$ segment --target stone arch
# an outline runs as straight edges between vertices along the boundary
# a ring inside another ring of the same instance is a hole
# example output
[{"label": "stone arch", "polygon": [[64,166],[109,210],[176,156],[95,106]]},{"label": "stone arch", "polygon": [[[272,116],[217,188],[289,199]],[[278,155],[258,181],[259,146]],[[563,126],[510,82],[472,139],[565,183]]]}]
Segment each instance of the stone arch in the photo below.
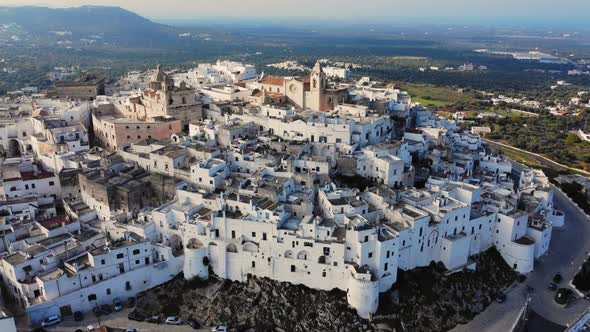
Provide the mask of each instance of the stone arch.
[{"label": "stone arch", "polygon": [[294,258],[294,254],[291,250],[287,250],[286,252],[285,250],[284,257],[286,258],[290,258],[288,259]]},{"label": "stone arch", "polygon": [[309,253],[307,251],[304,250],[300,251],[297,255],[297,259],[302,260],[308,260],[309,256]]},{"label": "stone arch", "polygon": [[228,252],[237,253],[238,251],[238,249],[236,245],[232,243],[231,243],[227,245],[226,250]]},{"label": "stone arch", "polygon": [[242,246],[242,250],[247,252],[251,252],[255,253],[258,252],[258,248],[257,245],[251,242],[247,242]]},{"label": "stone arch", "polygon": [[18,140],[14,139],[10,139],[8,143],[8,157],[16,157],[21,156],[22,152],[21,145]]},{"label": "stone arch", "polygon": [[434,247],[438,242],[439,233],[437,229],[435,229],[428,235],[427,240],[427,246],[430,247]]}]

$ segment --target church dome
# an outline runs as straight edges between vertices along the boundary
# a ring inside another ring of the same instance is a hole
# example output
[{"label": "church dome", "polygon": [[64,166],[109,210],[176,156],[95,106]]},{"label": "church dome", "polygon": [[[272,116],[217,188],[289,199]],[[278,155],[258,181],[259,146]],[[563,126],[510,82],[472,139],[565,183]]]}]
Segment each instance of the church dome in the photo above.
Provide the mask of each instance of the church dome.
[{"label": "church dome", "polygon": [[168,77],[167,74],[161,71],[161,67],[158,63],[156,72],[153,74],[150,81],[153,82],[165,82]]}]

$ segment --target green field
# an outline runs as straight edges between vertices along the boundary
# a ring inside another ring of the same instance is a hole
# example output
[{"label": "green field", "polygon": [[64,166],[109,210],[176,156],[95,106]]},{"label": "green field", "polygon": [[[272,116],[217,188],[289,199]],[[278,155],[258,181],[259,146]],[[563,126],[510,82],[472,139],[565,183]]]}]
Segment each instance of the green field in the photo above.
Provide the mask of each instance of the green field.
[{"label": "green field", "polygon": [[400,88],[408,92],[412,97],[412,101],[421,103],[421,104],[429,106],[445,106],[456,103],[472,103],[477,101],[475,97],[470,93],[459,92],[458,90],[452,88],[418,84],[413,84],[405,83],[407,84],[402,84]]},{"label": "green field", "polygon": [[446,106],[450,104],[450,102],[437,100],[431,100],[425,99],[418,97],[414,97],[413,99],[412,97],[412,102],[416,102],[421,104],[425,106],[440,106],[438,107]]}]

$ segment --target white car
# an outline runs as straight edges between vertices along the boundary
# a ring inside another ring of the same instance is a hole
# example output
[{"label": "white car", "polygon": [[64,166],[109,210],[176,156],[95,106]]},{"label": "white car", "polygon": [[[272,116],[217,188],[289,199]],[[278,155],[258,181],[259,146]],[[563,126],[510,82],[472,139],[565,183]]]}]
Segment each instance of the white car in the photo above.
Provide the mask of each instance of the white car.
[{"label": "white car", "polygon": [[51,326],[57,324],[61,322],[61,319],[59,315],[53,315],[46,318],[46,319],[42,321],[41,325],[42,327],[46,327]]},{"label": "white car", "polygon": [[183,321],[178,319],[178,317],[174,316],[170,316],[166,318],[165,323],[165,324],[176,325],[182,325],[183,323]]},{"label": "white car", "polygon": [[228,330],[226,326],[217,326],[212,329],[212,332],[227,332]]}]

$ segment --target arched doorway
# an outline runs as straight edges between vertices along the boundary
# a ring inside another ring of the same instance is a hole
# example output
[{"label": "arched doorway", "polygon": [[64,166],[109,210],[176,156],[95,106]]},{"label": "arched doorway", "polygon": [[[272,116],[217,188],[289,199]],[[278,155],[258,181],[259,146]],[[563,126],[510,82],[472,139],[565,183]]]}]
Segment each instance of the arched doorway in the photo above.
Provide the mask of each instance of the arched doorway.
[{"label": "arched doorway", "polygon": [[21,156],[22,151],[21,150],[21,146],[17,139],[10,139],[8,145],[8,157],[17,157]]}]

